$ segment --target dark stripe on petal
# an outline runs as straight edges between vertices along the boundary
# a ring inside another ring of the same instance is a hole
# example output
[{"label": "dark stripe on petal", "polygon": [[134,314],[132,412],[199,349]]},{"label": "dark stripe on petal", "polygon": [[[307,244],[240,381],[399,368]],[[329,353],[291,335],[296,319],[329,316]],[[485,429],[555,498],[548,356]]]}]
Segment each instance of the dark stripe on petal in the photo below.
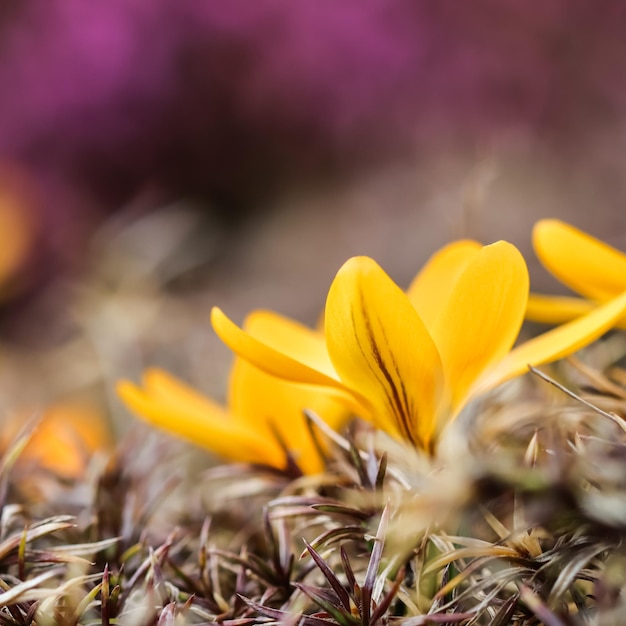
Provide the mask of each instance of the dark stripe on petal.
[{"label": "dark stripe on petal", "polygon": [[[372,367],[371,362],[359,340],[358,335],[355,333],[359,347],[370,370],[374,374],[385,394],[390,411],[394,416],[403,436],[415,446],[419,445],[415,439],[414,432],[411,426],[411,413],[409,409],[409,403],[404,382],[399,374],[397,364],[392,354],[392,361],[400,386],[401,393],[399,391],[375,340],[371,321],[366,308],[362,291],[360,297],[360,305],[368,336],[370,353],[376,363],[378,370]],[[378,322],[382,335],[386,337],[383,326]],[[384,381],[380,378],[379,373],[383,375]],[[354,314],[352,316],[354,325]]]}]

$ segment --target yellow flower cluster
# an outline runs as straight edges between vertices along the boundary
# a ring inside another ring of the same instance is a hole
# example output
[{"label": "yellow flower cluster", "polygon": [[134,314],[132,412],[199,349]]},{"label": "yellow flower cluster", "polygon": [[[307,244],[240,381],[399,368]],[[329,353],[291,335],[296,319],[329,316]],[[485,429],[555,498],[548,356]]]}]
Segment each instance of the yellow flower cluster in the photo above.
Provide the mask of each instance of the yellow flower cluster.
[{"label": "yellow flower cluster", "polygon": [[[151,423],[200,444],[229,459],[269,465],[282,470],[293,460],[305,474],[322,470],[321,449],[301,413],[305,409],[315,410],[331,428],[338,429],[354,414],[393,436],[433,455],[442,432],[470,400],[537,365],[560,359],[589,344],[615,325],[626,322],[626,256],[557,220],[543,220],[535,226],[533,240],[539,258],[556,277],[585,297],[581,299],[529,295],[529,280],[525,260],[512,244],[502,241],[485,246],[470,240],[456,241],[434,254],[406,291],[402,291],[370,257],[353,257],[342,266],[328,290],[324,332],[314,331],[268,311],[253,312],[240,329],[217,307],[212,312],[212,323],[217,335],[238,355],[231,373],[228,408],[221,407],[164,373],[152,370],[146,374],[142,388],[125,381],[118,386],[121,397],[133,411]],[[513,348],[525,316],[562,325]]]}]

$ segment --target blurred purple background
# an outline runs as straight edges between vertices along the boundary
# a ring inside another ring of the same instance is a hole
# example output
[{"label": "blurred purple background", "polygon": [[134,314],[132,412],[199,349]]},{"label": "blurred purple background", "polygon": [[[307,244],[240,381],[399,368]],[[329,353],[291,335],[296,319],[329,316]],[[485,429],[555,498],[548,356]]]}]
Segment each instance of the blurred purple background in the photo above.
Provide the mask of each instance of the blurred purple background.
[{"label": "blurred purple background", "polygon": [[[626,6],[617,1],[549,0],[532,6],[521,0],[478,0],[470,4],[446,0],[257,0],[154,2],[150,0],[57,0],[26,3],[10,0],[3,2],[0,36],[0,162],[6,187],[28,188],[28,206],[35,215],[34,260],[24,266],[40,278],[81,264],[90,233],[108,214],[121,210],[140,213],[184,197],[211,215],[216,228],[253,224],[231,267],[268,274],[286,263],[278,248],[290,253],[293,276],[319,262],[317,290],[344,258],[357,251],[372,252],[405,280],[437,245],[464,233],[488,240],[505,236],[527,248],[530,224],[539,216],[560,215],[620,242],[623,234],[626,87],[624,81]],[[293,258],[293,239],[310,241],[318,230],[321,238],[302,257],[302,269]],[[277,222],[259,217],[271,208],[288,217]],[[339,236],[357,222],[358,240]],[[264,256],[245,261],[245,255],[260,245]],[[269,247],[279,257],[265,265]]]}]

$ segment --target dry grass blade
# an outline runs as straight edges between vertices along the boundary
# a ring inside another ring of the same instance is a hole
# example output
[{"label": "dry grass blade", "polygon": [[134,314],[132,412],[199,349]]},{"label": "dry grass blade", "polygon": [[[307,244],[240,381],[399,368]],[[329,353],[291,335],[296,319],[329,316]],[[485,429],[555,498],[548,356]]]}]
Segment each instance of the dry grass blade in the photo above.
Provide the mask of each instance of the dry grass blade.
[{"label": "dry grass blade", "polygon": [[361,590],[361,596],[362,600],[361,613],[362,623],[366,626],[370,623],[371,604],[373,591],[382,557],[386,533],[389,521],[390,509],[389,505],[386,505],[382,513],[373,546],[372,551],[366,572],[364,583]]},{"label": "dry grass blade", "polygon": [[546,626],[569,626],[550,610],[540,598],[527,587],[523,585],[520,585],[520,599],[541,621]]},{"label": "dry grass blade", "polygon": [[122,540],[121,536],[108,539],[104,539],[99,541],[95,541],[91,543],[72,543],[67,545],[55,546],[54,551],[56,553],[70,553],[77,556],[84,555],[92,555],[96,553],[104,551],[118,544]]},{"label": "dry grass blade", "polygon": [[376,475],[375,480],[375,487],[378,491],[382,489],[387,470],[388,464],[388,456],[386,451],[381,456],[378,466]]},{"label": "dry grass blade", "polygon": [[390,607],[405,577],[406,570],[403,567],[400,571],[388,592],[375,608],[371,616],[370,623],[375,624],[384,617],[387,611]]},{"label": "dry grass blade", "polygon": [[445,553],[429,562],[424,569],[423,573],[428,574],[439,570],[443,567],[457,560],[471,558],[487,558],[492,559],[496,558],[519,559],[521,558],[518,552],[514,549],[504,546],[492,545],[488,545],[483,547],[469,548],[461,548]]},{"label": "dry grass blade", "polygon": [[139,566],[125,585],[121,601],[125,601],[128,596],[135,586],[153,567],[154,563],[158,563],[160,560],[164,560],[173,544],[175,537],[174,532],[167,538],[166,542],[154,550],[151,549],[148,556]]},{"label": "dry grass blade", "polygon": [[599,371],[589,366],[574,356],[570,355],[566,360],[599,391],[607,395],[611,395],[626,400],[626,389],[612,381]]},{"label": "dry grass blade", "polygon": [[471,612],[461,612],[457,613],[430,613],[426,615],[421,615],[406,619],[402,621],[402,626],[427,626],[435,624],[453,624],[467,621],[475,617],[475,613]]},{"label": "dry grass blade", "polygon": [[329,621],[327,620],[308,615],[305,616],[295,615],[285,611],[268,607],[242,596],[242,600],[258,614],[264,616],[271,618],[281,624],[288,624],[293,621],[296,623],[308,626],[329,626]]},{"label": "dry grass blade", "polygon": [[350,592],[356,595],[356,592],[359,587],[356,580],[348,555],[343,546],[341,546],[340,551],[340,555],[342,563],[347,580],[348,584],[348,588]]},{"label": "dry grass blade", "polygon": [[[570,553],[566,563],[562,565],[558,576],[553,584],[547,601],[549,605],[553,606],[570,588],[572,584],[580,575],[582,569],[594,558],[607,550],[606,546],[602,544],[598,545],[594,543],[586,548],[579,548],[574,552]],[[550,566],[554,567],[553,563],[548,562]]]},{"label": "dry grass blade", "polygon": [[24,602],[32,600],[37,600],[56,593],[55,589],[44,589],[42,585],[58,576],[59,572],[54,570],[43,573],[29,580],[18,584],[0,594],[0,607],[8,606],[17,602],[18,600]]},{"label": "dry grass blade", "polygon": [[101,609],[100,614],[102,626],[109,626],[110,624],[109,616],[110,588],[110,583],[109,568],[108,563],[105,566],[103,573],[101,587]]},{"label": "dry grass blade", "polygon": [[19,548],[20,544],[25,544],[30,543],[37,539],[53,533],[71,528],[75,526],[75,522],[64,521],[67,517],[63,517],[57,521],[45,521],[39,524],[33,526],[18,535],[11,536],[0,544],[0,560],[4,559],[12,550]]},{"label": "dry grass blade", "polygon": [[[17,559],[20,570],[20,578],[25,579],[24,571],[26,562],[32,565],[40,565],[46,563],[56,563],[77,564],[86,567],[93,565],[91,561],[76,555],[65,553],[60,553],[56,551],[34,550],[25,550],[21,558],[19,554]],[[14,560],[8,557],[5,562],[10,563]]]},{"label": "dry grass blade", "polygon": [[350,610],[340,607],[335,596],[322,589],[299,583],[296,583],[296,587],[306,595],[326,613],[330,616],[341,626],[356,626],[361,624],[361,620],[351,614]]},{"label": "dry grass blade", "polygon": [[96,603],[95,600],[97,596],[101,591],[103,584],[101,581],[101,583],[91,588],[90,590],[80,602],[79,602],[74,611],[74,618],[77,624],[81,620],[82,616]]},{"label": "dry grass blade", "polygon": [[614,413],[610,413],[603,410],[573,392],[536,368],[529,366],[529,370],[538,377],[552,385],[573,399],[600,415],[607,418],[616,424],[622,431],[626,432],[626,420]]},{"label": "dry grass blade", "polygon": [[343,516],[355,520],[366,521],[370,516],[370,514],[359,509],[342,504],[328,503],[322,504],[314,504],[310,506],[313,510],[329,514]]},{"label": "dry grass blade", "polygon": [[306,549],[336,594],[346,611],[350,612],[351,608],[349,596],[345,589],[332,570],[317,551],[304,539]]},{"label": "dry grass blade", "polygon": [[292,570],[295,557],[291,549],[289,533],[285,521],[282,519],[277,520],[274,527],[271,522],[267,507],[265,507],[263,513],[263,522],[266,540],[268,544],[275,572],[285,585],[288,585]]},{"label": "dry grass blade", "polygon": [[[366,489],[370,490],[374,489],[375,482],[376,462],[374,455],[372,454],[365,455],[357,448],[352,438],[349,441],[349,449],[348,453],[351,466],[355,469],[358,475],[360,482]],[[374,468],[372,468],[372,463],[374,464]],[[375,476],[371,476],[373,472]]]},{"label": "dry grass blade", "polygon": [[[333,528],[324,532],[311,541],[310,545],[317,550],[321,547],[328,547],[333,544],[342,541],[350,540],[355,541],[363,538],[363,528],[360,526],[353,526],[348,526]],[[306,553],[306,549],[301,553],[300,558]]]},{"label": "dry grass blade", "polygon": [[227,561],[244,567],[251,571],[252,573],[267,584],[272,586],[281,583],[282,579],[278,577],[274,571],[261,556],[252,553],[248,553],[243,557],[229,552],[217,549],[211,549],[211,554],[221,557]]},{"label": "dry grass blade", "polygon": [[493,560],[493,557],[483,557],[475,560],[465,567],[455,576],[446,582],[437,592],[434,597],[435,600],[442,600],[454,590],[460,587],[463,582],[473,575],[479,570],[486,566],[489,562]]},{"label": "dry grass blade", "polygon": [[351,448],[350,442],[333,429],[319,416],[313,411],[305,408],[304,413],[307,419],[311,422],[331,441],[346,452],[349,452]]},{"label": "dry grass blade", "polygon": [[519,598],[519,594],[515,594],[503,603],[494,616],[491,622],[490,626],[506,626],[511,623],[511,619],[516,609]]},{"label": "dry grass blade", "polygon": [[31,439],[41,419],[39,415],[28,420],[3,454],[0,464],[0,478],[5,478],[11,470],[27,445]]}]

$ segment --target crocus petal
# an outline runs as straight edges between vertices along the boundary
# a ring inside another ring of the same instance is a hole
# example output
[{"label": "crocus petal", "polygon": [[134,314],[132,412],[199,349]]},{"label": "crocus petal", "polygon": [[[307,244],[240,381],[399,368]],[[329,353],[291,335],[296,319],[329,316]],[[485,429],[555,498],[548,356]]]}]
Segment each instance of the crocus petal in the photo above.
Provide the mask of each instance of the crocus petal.
[{"label": "crocus petal", "polygon": [[570,321],[590,312],[597,307],[596,303],[585,299],[566,296],[549,296],[530,293],[527,305],[526,319],[531,321],[555,325]]},{"label": "crocus petal", "polygon": [[311,329],[295,321],[271,311],[263,310],[258,310],[249,314],[244,321],[243,329],[253,337],[275,350],[291,357],[315,370],[322,372],[331,378],[337,379],[337,376],[327,351],[325,339],[322,331]]},{"label": "crocus petal", "polygon": [[442,368],[438,352],[425,326],[408,298],[373,260],[366,257],[355,257],[346,262],[339,271],[330,288],[326,306],[326,333],[328,350],[334,367],[344,382],[361,393],[370,403],[373,413],[369,416],[380,428],[417,446],[428,449],[436,428],[436,418],[442,394]]},{"label": "crocus petal", "polygon": [[182,382],[170,374],[157,368],[150,368],[143,373],[142,382],[146,393],[153,399],[164,403],[178,406],[186,410],[200,414],[217,416],[226,421],[230,421],[228,414],[222,406]]},{"label": "crocus petal", "polygon": [[[111,435],[105,416],[94,406],[89,403],[66,401],[47,407],[42,411],[30,407],[5,416],[0,433],[0,449],[5,455],[9,449],[17,445],[21,449],[17,463],[26,467],[34,464],[65,478],[69,479],[82,477],[91,458],[96,452],[107,452],[111,450]],[[24,430],[25,423],[32,419],[34,414],[40,416],[32,425],[32,429]],[[39,489],[46,489],[37,479],[37,472],[33,477]],[[19,440],[23,442],[24,447],[20,447]]]},{"label": "crocus petal", "polygon": [[535,366],[557,360],[571,354],[592,342],[614,326],[616,321],[626,313],[626,291],[618,297],[603,305],[596,308],[591,312],[577,319],[549,331],[518,346],[479,381],[472,394],[483,392],[527,371],[529,365]]},{"label": "crocus petal", "polygon": [[452,288],[447,301],[430,331],[440,352],[447,381],[451,389],[453,413],[465,400],[470,387],[489,366],[505,357],[513,345],[519,333],[526,308],[529,286],[528,272],[523,257],[513,245],[502,241],[484,247],[468,261]]},{"label": "crocus petal", "polygon": [[241,359],[237,358],[231,372],[229,394],[230,398],[229,405],[232,411],[252,429],[260,426],[263,431],[268,430],[280,438],[302,471],[306,474],[319,473],[323,468],[323,463],[309,427],[303,413],[303,409],[311,409],[335,429],[340,429],[351,414],[344,406],[326,392],[325,388],[296,385],[269,375]]},{"label": "crocus petal", "polygon": [[[338,378],[306,364],[254,337],[237,326],[218,308],[213,307],[211,314],[211,322],[216,333],[225,344],[238,355],[256,367],[269,374],[290,382],[326,387],[334,390],[351,409],[361,407],[352,390],[342,383]],[[282,345],[280,335],[276,335],[276,345]]]},{"label": "crocus petal", "polygon": [[[281,468],[285,466],[285,456],[277,441],[262,435],[264,431],[256,432],[239,424],[223,409],[208,400],[204,403],[189,399],[197,394],[179,382],[173,383],[184,390],[181,395],[171,394],[172,387],[165,393],[153,394],[154,384],[148,389],[142,389],[127,381],[121,381],[117,387],[118,394],[128,407],[137,415],[151,424],[211,450],[221,456],[237,461],[264,463]],[[171,400],[165,401],[166,395]]]},{"label": "crocus petal", "polygon": [[432,256],[415,278],[407,290],[407,295],[417,310],[427,329],[432,326],[442,310],[449,297],[451,286],[465,267],[468,261],[476,255],[482,248],[481,244],[472,240],[459,240],[444,247]]},{"label": "crocus petal", "polygon": [[575,291],[591,299],[605,301],[616,296],[626,288],[626,255],[612,247],[569,225],[558,220],[540,220],[535,226],[533,232],[533,244],[537,255],[544,266],[559,280]]}]

